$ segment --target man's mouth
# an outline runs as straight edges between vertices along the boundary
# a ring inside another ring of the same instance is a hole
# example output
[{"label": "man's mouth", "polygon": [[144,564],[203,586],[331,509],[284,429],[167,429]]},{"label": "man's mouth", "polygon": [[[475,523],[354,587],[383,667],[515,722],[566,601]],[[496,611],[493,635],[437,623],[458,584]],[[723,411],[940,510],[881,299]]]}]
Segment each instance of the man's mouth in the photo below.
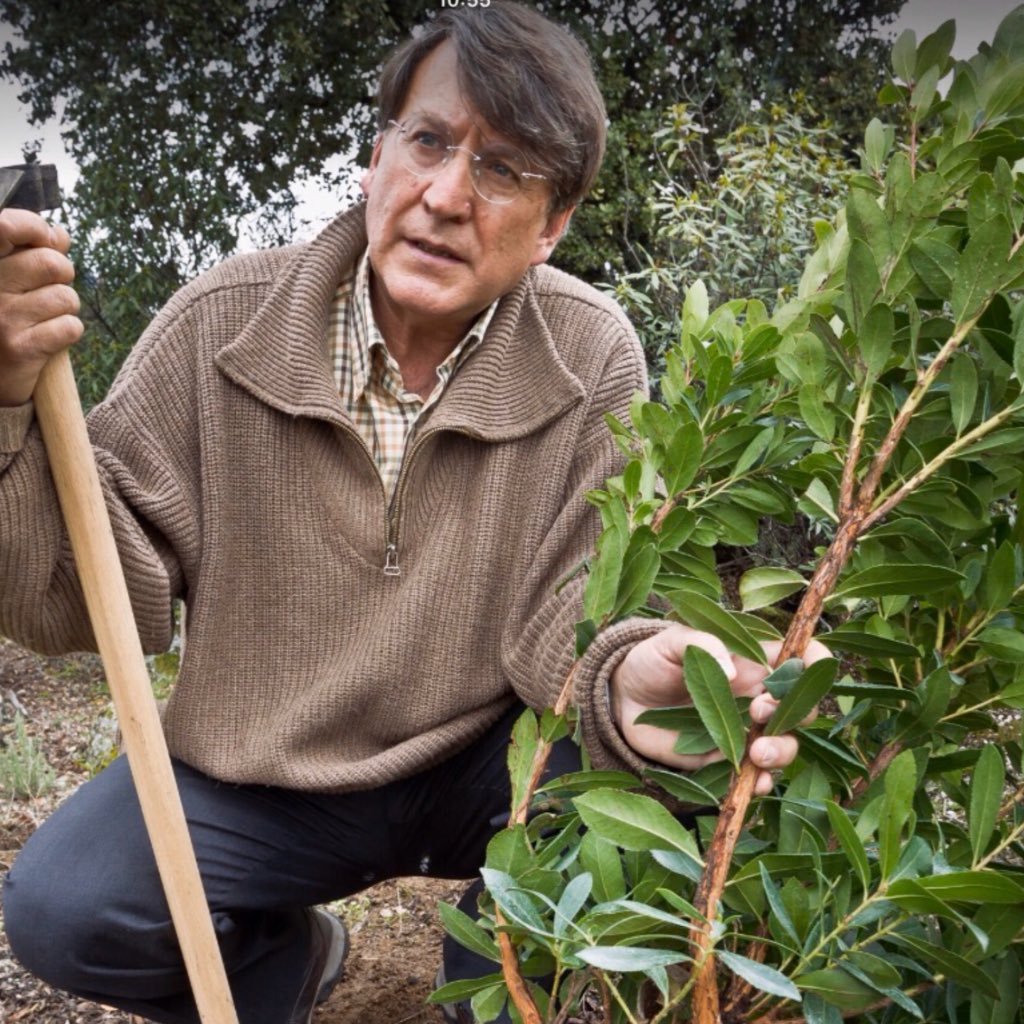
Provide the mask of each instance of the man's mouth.
[{"label": "man's mouth", "polygon": [[427,254],[461,262],[462,258],[454,251],[446,247],[439,245],[434,245],[421,240],[414,239],[410,241],[412,245]]}]

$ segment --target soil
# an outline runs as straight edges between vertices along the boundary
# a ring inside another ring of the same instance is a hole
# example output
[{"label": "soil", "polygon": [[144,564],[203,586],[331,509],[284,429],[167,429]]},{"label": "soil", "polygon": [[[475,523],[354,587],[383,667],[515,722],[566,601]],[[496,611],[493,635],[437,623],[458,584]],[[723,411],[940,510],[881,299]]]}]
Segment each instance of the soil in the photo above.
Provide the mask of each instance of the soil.
[{"label": "soil", "polygon": [[[31,832],[72,791],[110,757],[114,742],[113,715],[97,657],[85,655],[55,658],[40,657],[0,637],[0,741],[13,735],[13,721],[19,712],[25,722],[26,734],[37,742],[56,776],[46,792],[31,798],[15,798],[0,790],[0,874],[4,873]],[[314,1013],[313,1024],[437,1024],[443,1020],[439,1008],[425,1004],[439,964],[442,933],[435,908],[439,901],[457,902],[465,883],[412,878],[387,881],[330,907],[348,924],[352,942],[344,979],[326,1003]],[[24,971],[11,955],[0,928],[0,1023],[14,1024],[140,1024],[142,1019],[58,992]]]}]

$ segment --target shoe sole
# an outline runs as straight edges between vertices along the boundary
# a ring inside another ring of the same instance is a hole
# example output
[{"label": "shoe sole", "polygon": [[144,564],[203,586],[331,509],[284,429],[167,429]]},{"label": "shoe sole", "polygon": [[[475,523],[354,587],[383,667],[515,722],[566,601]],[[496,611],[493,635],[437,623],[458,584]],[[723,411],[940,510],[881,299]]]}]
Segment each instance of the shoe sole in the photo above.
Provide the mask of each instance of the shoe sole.
[{"label": "shoe sole", "polygon": [[321,910],[315,912],[323,918],[329,918],[332,935],[328,955],[314,1002],[314,1006],[326,1002],[334,988],[343,979],[345,961],[349,951],[349,942],[347,930],[341,921],[333,915]]}]

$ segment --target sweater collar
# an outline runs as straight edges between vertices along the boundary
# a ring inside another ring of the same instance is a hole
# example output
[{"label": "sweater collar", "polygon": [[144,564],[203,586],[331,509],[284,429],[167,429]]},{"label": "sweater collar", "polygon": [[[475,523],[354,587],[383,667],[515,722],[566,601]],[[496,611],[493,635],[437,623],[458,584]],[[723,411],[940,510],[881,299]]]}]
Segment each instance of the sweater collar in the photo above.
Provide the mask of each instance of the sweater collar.
[{"label": "sweater collar", "polygon": [[[259,309],[238,334],[215,355],[216,365],[225,375],[265,403],[289,415],[313,417],[348,425],[332,377],[328,348],[328,319],[337,284],[351,269],[367,245],[363,208],[359,206],[342,214],[311,242],[297,248]],[[455,429],[491,441],[503,441],[528,435],[557,418],[584,397],[584,388],[560,358],[551,333],[537,302],[533,284],[536,271],[532,269],[499,303],[482,344],[466,359],[428,419],[431,429]]]}]

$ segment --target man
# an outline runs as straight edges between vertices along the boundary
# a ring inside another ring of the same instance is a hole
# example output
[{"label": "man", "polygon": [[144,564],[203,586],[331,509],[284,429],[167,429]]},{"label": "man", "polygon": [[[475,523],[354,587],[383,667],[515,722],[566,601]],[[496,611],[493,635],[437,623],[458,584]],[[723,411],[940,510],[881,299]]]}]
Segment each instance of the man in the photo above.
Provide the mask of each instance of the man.
[{"label": "man", "polygon": [[[569,669],[581,585],[555,586],[592,548],[599,526],[583,495],[622,468],[603,413],[624,415],[632,393],[645,385],[643,354],[619,308],[588,287],[544,265],[597,172],[604,141],[604,111],[584,50],[568,34],[523,6],[498,4],[442,14],[394,55],[381,76],[379,137],[363,182],[365,205],[345,213],[310,244],[232,259],[175,295],[141,339],[105,400],[90,416],[90,429],[144,645],[161,651],[171,640],[173,601],[188,607],[188,643],[164,726],[241,1022],[305,1022],[341,975],[347,940],[340,922],[314,907],[393,875],[472,878],[509,802],[504,749],[520,707],[550,705]],[[158,1021],[193,1022],[196,1014],[126,769],[120,761],[81,788],[26,845],[6,881],[4,918],[13,950],[28,967],[58,986]],[[8,210],[0,227],[0,631],[42,651],[87,648],[92,640],[29,401],[41,365],[80,334],[66,234],[29,214]],[[640,769],[650,760],[693,768],[672,752],[669,733],[632,724],[642,709],[680,702],[682,648],[696,642],[716,655],[758,718],[771,713],[761,668],[731,657],[715,638],[679,627],[635,619],[599,636],[578,669],[575,695],[594,762]],[[766,770],[792,760],[792,737],[765,737],[753,753]],[[576,751],[562,743],[550,771],[574,768]],[[450,979],[466,972],[453,953],[444,969]]]}]

